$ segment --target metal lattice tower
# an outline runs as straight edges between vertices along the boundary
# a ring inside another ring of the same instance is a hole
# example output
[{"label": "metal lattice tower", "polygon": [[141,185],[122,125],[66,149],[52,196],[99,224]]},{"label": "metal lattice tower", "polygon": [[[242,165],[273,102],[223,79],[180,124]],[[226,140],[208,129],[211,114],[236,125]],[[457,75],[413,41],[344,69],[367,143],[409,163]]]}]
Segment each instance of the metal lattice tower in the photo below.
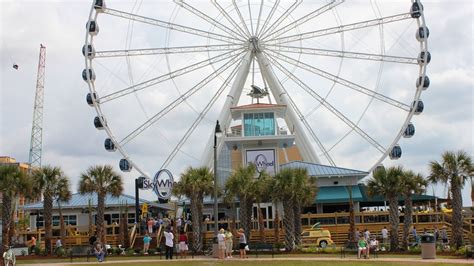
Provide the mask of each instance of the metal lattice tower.
[{"label": "metal lattice tower", "polygon": [[33,121],[32,126],[30,146],[29,153],[29,162],[32,167],[41,167],[42,147],[42,129],[43,113],[44,91],[45,65],[46,47],[40,44],[40,50],[38,68],[36,88],[33,115]]}]

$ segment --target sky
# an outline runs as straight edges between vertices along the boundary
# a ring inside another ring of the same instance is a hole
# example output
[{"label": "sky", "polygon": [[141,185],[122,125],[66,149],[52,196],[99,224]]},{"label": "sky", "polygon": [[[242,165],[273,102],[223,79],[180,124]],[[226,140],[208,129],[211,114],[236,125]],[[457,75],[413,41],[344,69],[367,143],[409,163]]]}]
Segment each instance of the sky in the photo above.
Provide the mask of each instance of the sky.
[{"label": "sky", "polygon": [[[46,68],[43,127],[43,148],[42,163],[60,166],[71,179],[73,192],[77,187],[79,177],[89,166],[97,164],[112,164],[118,172],[118,162],[122,157],[118,152],[108,153],[102,146],[107,134],[94,128],[92,121],[97,114],[84,100],[89,88],[80,76],[85,64],[81,51],[86,34],[85,26],[90,12],[91,1],[21,1],[0,0],[0,70],[0,156],[10,156],[21,162],[28,162],[34,96],[40,43],[46,46]],[[474,79],[473,50],[474,2],[467,0],[454,1],[423,1],[426,23],[430,31],[428,46],[432,59],[426,70],[432,85],[420,96],[425,105],[424,113],[411,119],[416,127],[415,137],[399,140],[403,150],[402,158],[396,161],[384,160],[384,166],[402,165],[426,176],[429,172],[428,162],[439,159],[444,151],[464,150],[472,156],[473,150]],[[157,171],[204,106],[208,103],[236,64],[234,64],[210,82],[207,90],[201,90],[126,145],[125,149],[134,161],[150,174]],[[289,77],[285,79],[282,71],[274,67],[276,76],[283,77],[282,83],[321,141],[329,147],[337,143],[331,153],[339,166],[363,170],[367,170],[381,154],[354,132],[348,132],[346,125],[301,91]],[[122,138],[180,95],[203,79],[225,66],[225,60],[164,82],[152,90],[145,90],[103,105],[102,110],[115,137]],[[406,113],[354,92],[297,68],[292,68],[288,62],[278,61],[296,76],[312,86],[316,83],[320,93],[351,120],[356,121],[364,114],[359,126],[387,148],[405,120]],[[365,86],[410,105],[419,68],[411,65],[359,61],[348,59],[341,62],[339,58],[315,57],[283,53],[287,56]],[[96,88],[100,96],[221,54],[218,50],[204,53],[158,55],[146,57],[114,58],[94,60],[94,69],[97,75]],[[98,20],[100,30],[93,43],[97,50],[224,44],[204,37],[169,31],[154,26],[132,23],[100,13]],[[387,54],[416,58],[420,49],[414,35],[415,23],[411,21],[384,25],[382,42],[377,27],[344,34],[345,50],[363,53],[377,53],[383,46]],[[383,16],[407,12],[411,1],[395,1],[358,1],[341,4],[336,10],[320,16],[316,22],[309,22],[299,26],[292,34],[332,27],[336,21],[346,24],[367,20],[377,15],[377,10]],[[223,30],[211,26],[197,17],[167,1],[106,1],[108,7],[193,27],[223,35]],[[169,166],[176,178],[188,166],[198,166],[226,95],[226,90],[218,98]],[[317,49],[340,49],[342,43],[340,34],[290,44],[295,46]],[[189,1],[192,5],[223,24],[228,25],[215,8],[203,1]],[[282,26],[319,7],[317,3],[306,1],[310,4],[298,7]],[[140,173],[124,173],[125,193],[134,194],[133,181]],[[427,193],[445,197],[446,187],[429,187]],[[464,205],[471,206],[469,181],[463,191]],[[293,2],[281,0],[282,6],[275,12],[278,16]],[[255,76],[256,83],[263,87],[258,64]],[[272,1],[265,4],[262,19],[270,12]],[[244,94],[248,91],[252,78],[251,73],[245,82]],[[223,5],[234,18],[236,14],[225,1]],[[144,192],[144,198],[154,199],[152,192]],[[257,1],[251,5],[254,10],[259,10]],[[12,64],[18,64],[19,70],[13,69]],[[242,9],[243,17],[250,14]],[[241,103],[250,101],[244,96]],[[284,57],[273,54],[280,61]],[[253,11],[253,21],[258,13]],[[381,69],[380,81],[377,74]],[[244,8],[243,1],[237,1]]]}]

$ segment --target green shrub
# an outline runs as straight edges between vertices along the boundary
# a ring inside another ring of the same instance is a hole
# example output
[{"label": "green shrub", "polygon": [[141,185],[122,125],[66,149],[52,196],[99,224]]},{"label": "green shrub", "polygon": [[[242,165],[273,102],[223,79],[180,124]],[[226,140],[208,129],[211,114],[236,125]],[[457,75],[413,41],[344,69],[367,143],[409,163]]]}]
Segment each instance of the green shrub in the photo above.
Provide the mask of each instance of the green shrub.
[{"label": "green shrub", "polygon": [[127,256],[133,256],[135,254],[135,250],[131,248],[127,248],[125,252]]},{"label": "green shrub", "polygon": [[410,252],[408,253],[415,254],[421,254],[421,247],[418,245],[414,247],[409,247],[408,251]]},{"label": "green shrub", "polygon": [[58,257],[64,257],[66,255],[66,251],[65,248],[61,246],[62,247],[57,248],[55,252]]},{"label": "green shrub", "polygon": [[157,251],[158,250],[152,248],[148,250],[148,253],[152,255],[156,253]]},{"label": "green shrub", "polygon": [[459,248],[459,249],[455,251],[455,254],[461,256],[465,256],[466,254],[466,246],[463,246]]}]

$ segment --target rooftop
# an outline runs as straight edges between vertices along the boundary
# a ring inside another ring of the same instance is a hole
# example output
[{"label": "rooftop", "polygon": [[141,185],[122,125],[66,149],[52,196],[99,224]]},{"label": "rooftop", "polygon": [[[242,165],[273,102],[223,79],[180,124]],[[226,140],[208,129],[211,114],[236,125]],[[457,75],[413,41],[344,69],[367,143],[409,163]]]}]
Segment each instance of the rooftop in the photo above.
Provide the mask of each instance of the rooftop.
[{"label": "rooftop", "polygon": [[309,176],[320,177],[339,177],[350,176],[363,178],[369,174],[368,172],[357,170],[345,168],[330,166],[313,163],[298,161],[294,161],[287,163],[283,164],[279,167],[282,169],[289,168],[307,168]]}]

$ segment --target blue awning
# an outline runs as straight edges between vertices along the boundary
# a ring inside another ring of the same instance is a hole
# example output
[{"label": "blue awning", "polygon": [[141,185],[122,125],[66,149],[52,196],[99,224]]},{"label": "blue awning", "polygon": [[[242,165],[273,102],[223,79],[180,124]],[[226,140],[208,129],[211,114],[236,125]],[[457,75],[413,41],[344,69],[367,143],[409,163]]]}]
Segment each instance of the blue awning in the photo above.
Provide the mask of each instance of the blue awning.
[{"label": "blue awning", "polygon": [[[349,187],[345,186],[329,186],[327,187],[319,187],[319,188],[316,194],[316,198],[315,203],[349,203],[349,190],[348,192]],[[354,202],[362,201],[363,197],[358,185],[354,185],[356,186],[352,186],[352,198]]]}]

